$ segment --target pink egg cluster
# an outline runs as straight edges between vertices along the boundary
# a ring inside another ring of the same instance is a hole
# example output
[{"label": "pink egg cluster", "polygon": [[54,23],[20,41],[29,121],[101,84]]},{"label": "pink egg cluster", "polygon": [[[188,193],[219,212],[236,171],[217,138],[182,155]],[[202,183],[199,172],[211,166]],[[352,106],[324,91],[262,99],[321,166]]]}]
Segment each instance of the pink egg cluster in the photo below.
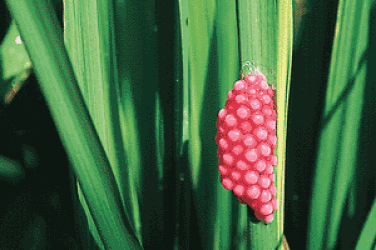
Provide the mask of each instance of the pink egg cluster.
[{"label": "pink egg cluster", "polygon": [[274,153],[277,139],[276,134],[276,120],[277,116],[275,108],[275,102],[273,98],[273,91],[268,84],[264,75],[260,74],[248,74],[244,79],[236,82],[233,89],[228,94],[228,99],[225,105],[225,108],[219,111],[217,123],[218,132],[215,138],[216,142],[219,147],[217,153],[219,160],[219,171],[221,175],[221,182],[224,188],[228,190],[232,190],[242,204],[248,204],[255,212],[255,216],[264,223],[270,223],[273,219],[273,212],[278,208],[278,203],[275,197],[276,193],[275,180],[275,176],[273,172],[273,168],[277,163],[277,159]]}]

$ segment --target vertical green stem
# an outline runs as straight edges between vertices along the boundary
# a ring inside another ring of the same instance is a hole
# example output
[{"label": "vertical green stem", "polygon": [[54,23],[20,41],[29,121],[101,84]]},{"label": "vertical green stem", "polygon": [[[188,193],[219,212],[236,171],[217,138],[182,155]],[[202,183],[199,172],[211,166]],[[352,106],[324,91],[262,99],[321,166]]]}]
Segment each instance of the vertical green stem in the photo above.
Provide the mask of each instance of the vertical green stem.
[{"label": "vertical green stem", "polygon": [[286,148],[287,126],[287,117],[290,86],[291,65],[292,51],[292,39],[293,35],[292,31],[292,4],[291,0],[282,0],[278,2],[278,21],[277,68],[277,113],[278,117],[277,122],[277,133],[278,137],[277,144],[277,157],[278,161],[277,168],[277,199],[279,202],[279,210],[277,210],[278,228],[278,237],[281,238],[283,234],[284,212],[284,201],[285,179],[285,162]]}]

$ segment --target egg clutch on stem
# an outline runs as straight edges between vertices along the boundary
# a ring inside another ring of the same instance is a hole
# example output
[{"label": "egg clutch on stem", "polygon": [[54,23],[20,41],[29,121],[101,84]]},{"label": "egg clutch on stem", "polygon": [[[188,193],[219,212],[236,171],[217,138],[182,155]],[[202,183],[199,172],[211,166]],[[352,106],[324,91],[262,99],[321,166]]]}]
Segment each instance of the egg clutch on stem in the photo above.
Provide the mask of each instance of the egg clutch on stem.
[{"label": "egg clutch on stem", "polygon": [[273,90],[267,82],[266,77],[259,72],[255,73],[250,73],[240,80],[235,83],[233,88],[228,94],[228,99],[225,104],[225,108],[219,111],[218,115],[217,126],[218,132],[215,138],[218,148],[217,154],[219,159],[219,165],[218,169],[221,176],[220,180],[223,186],[227,190],[232,190],[242,204],[248,204],[254,211],[257,218],[265,223],[270,223],[273,219],[273,212],[279,207],[276,198],[275,176],[273,172],[273,168],[277,163],[277,159],[274,153],[277,139],[276,134],[276,122],[277,116],[275,108],[274,94]]}]

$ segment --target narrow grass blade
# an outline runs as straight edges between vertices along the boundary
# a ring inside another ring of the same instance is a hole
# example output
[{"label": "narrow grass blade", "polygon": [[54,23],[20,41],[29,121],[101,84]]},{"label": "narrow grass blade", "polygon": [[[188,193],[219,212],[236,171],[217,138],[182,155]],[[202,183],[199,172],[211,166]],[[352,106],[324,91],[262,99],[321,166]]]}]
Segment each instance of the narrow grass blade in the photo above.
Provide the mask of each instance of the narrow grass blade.
[{"label": "narrow grass blade", "polygon": [[[264,74],[268,80],[268,83],[276,85],[275,78],[277,62],[276,59],[277,54],[276,33],[276,23],[277,11],[275,1],[266,1],[256,0],[252,1],[244,0],[238,0],[238,7],[239,31],[240,48],[240,52],[241,63],[251,62],[255,67],[259,67],[262,74]],[[276,249],[282,240],[282,236],[278,240],[278,218],[275,218],[273,222],[266,226],[260,223],[248,221],[247,229],[250,235],[247,245],[247,249]],[[277,130],[277,144],[281,140]],[[277,126],[280,120],[280,116],[277,109],[277,117],[278,115]],[[280,205],[277,212],[281,209],[281,201],[276,197]],[[277,182],[280,177],[277,172]],[[254,213],[251,208],[248,213]],[[280,94],[277,88],[278,97]],[[277,186],[277,190],[281,188]],[[247,213],[246,209],[243,213]],[[280,163],[280,158],[277,162]]]},{"label": "narrow grass blade", "polygon": [[356,250],[371,249],[376,247],[375,243],[376,241],[376,226],[375,228],[376,222],[376,198],[375,200],[367,218],[365,225],[364,225],[360,236],[356,246]]},{"label": "narrow grass blade", "polygon": [[293,34],[292,9],[292,0],[284,0],[282,1],[278,1],[278,41],[277,46],[278,50],[277,55],[277,113],[278,117],[277,124],[277,155],[278,160],[277,169],[277,199],[280,203],[280,210],[277,210],[278,230],[278,238],[280,239],[283,234],[284,222],[285,174],[286,147],[287,133],[287,123],[288,107],[290,91],[291,71],[292,56],[293,40],[292,42]]},{"label": "narrow grass blade", "polygon": [[[239,43],[237,17],[237,6],[235,2],[231,1],[219,1],[217,5],[217,10],[215,32],[217,39],[217,51],[218,69],[217,73],[218,91],[218,97],[217,112],[214,114],[217,115],[219,110],[224,108],[228,93],[233,87],[234,82],[239,79],[240,68],[239,49],[238,45]],[[249,235],[247,230],[245,230],[247,223],[246,208],[240,204],[235,198],[232,193],[224,189],[221,183],[218,180],[216,184],[217,192],[217,202],[216,206],[217,216],[217,221],[215,230],[219,238],[219,242],[216,249],[246,249]],[[219,178],[218,171],[218,159],[216,162],[216,178]],[[213,61],[217,58],[213,56]]]},{"label": "narrow grass blade", "polygon": [[178,11],[179,21],[177,25],[180,31],[176,32],[178,36],[175,49],[176,49],[175,58],[175,71],[178,93],[176,93],[178,102],[176,105],[176,111],[181,114],[176,116],[180,118],[182,123],[180,139],[178,138],[178,168],[179,180],[180,184],[178,188],[178,222],[176,235],[177,241],[175,246],[175,250],[180,249],[188,249],[191,241],[191,236],[194,232],[190,231],[190,223],[186,223],[191,220],[192,205],[190,191],[191,193],[191,187],[188,182],[189,178],[189,168],[187,147],[189,140],[189,61],[189,30],[188,21],[189,11],[188,0],[178,0]]},{"label": "narrow grass blade", "polygon": [[287,113],[287,107],[289,91],[291,65],[292,45],[292,1],[278,1],[277,7],[274,1],[239,1],[239,30],[242,62],[249,61],[260,67],[262,73],[266,75],[269,83],[276,86],[277,100],[277,154],[278,162],[276,170],[277,188],[277,199],[279,203],[279,207],[276,213],[275,222],[267,226],[250,223],[249,225],[251,232],[254,236],[252,244],[253,249],[275,249],[277,246],[282,248],[283,222],[284,192],[285,151],[286,139]]},{"label": "narrow grass blade", "polygon": [[108,159],[97,133],[75,79],[74,74],[64,47],[62,33],[56,17],[49,4],[45,1],[18,1],[8,0],[8,5],[18,25],[31,59],[34,63],[35,69],[61,138],[78,177],[85,198],[96,225],[101,232],[100,236],[105,249],[141,249],[140,245],[132,234],[132,230],[129,225],[124,225],[127,221],[121,204],[119,191]]},{"label": "narrow grass blade", "polygon": [[[216,150],[214,138],[215,134],[215,118],[218,111],[215,107],[218,107],[217,98],[212,98],[218,96],[217,81],[216,33],[214,24],[216,19],[217,5],[215,0],[205,1],[188,1],[189,52],[188,56],[189,70],[188,102],[189,106],[189,143],[188,147],[189,165],[187,171],[187,175],[184,179],[191,190],[184,190],[192,193],[191,211],[189,215],[192,222],[189,230],[192,231],[190,237],[189,248],[218,249],[219,239],[216,230],[219,226],[219,223],[215,206],[217,199],[217,190],[219,190],[217,170]],[[188,195],[185,202],[189,202],[190,195]]]},{"label": "narrow grass blade", "polygon": [[188,0],[179,0],[179,14],[180,28],[181,50],[182,72],[182,78],[181,76],[182,84],[182,92],[183,114],[183,133],[182,138],[181,145],[188,140],[189,136],[188,128],[189,120],[189,113],[188,115],[189,109],[188,99],[189,81],[189,62],[188,64],[189,59],[188,54],[189,56],[189,32],[188,19]]}]

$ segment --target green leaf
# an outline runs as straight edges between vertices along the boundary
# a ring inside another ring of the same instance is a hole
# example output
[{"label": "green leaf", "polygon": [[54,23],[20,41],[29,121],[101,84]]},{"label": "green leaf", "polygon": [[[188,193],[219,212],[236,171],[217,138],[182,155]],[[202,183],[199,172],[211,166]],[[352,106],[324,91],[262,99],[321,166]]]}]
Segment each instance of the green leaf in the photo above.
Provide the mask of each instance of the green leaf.
[{"label": "green leaf", "polygon": [[[309,220],[307,249],[334,249],[339,243],[339,234],[340,226],[344,220],[353,218],[356,209],[363,209],[357,200],[361,199],[360,193],[354,194],[357,186],[367,184],[364,182],[358,183],[357,177],[362,175],[370,166],[359,164],[360,150],[361,128],[369,124],[362,124],[362,116],[369,106],[365,103],[366,83],[375,81],[370,69],[371,63],[366,59],[369,52],[369,46],[371,23],[373,0],[353,0],[351,1],[340,1],[338,11],[336,28],[324,109],[323,120],[321,124],[318,151],[311,204]],[[343,213],[348,205],[348,213]],[[341,239],[341,244],[346,244],[343,239]]]},{"label": "green leaf", "polygon": [[[255,249],[271,249],[282,246],[283,225],[284,221],[283,215],[284,203],[284,182],[286,146],[287,116],[291,68],[292,46],[292,1],[278,1],[277,7],[274,1],[239,1],[239,30],[242,64],[248,61],[256,67],[259,67],[262,73],[266,76],[269,84],[276,86],[277,104],[277,145],[276,149],[278,162],[276,169],[276,182],[277,193],[276,198],[279,203],[279,207],[275,214],[275,222],[265,227],[250,223],[251,231],[259,236],[254,238],[252,243]],[[268,246],[265,242],[273,245]]]},{"label": "green leaf", "polygon": [[373,205],[368,215],[365,225],[364,225],[362,230],[358,241],[356,246],[356,250],[368,249],[372,249],[372,247],[375,247],[376,233],[376,226],[375,228],[376,222],[376,198],[373,203]]},{"label": "green leaf", "polygon": [[278,1],[278,42],[277,46],[278,50],[277,55],[277,116],[278,114],[277,123],[277,156],[278,160],[277,169],[277,199],[279,202],[280,210],[277,210],[278,230],[278,238],[281,239],[283,234],[284,212],[285,174],[286,149],[287,131],[287,119],[290,90],[292,54],[293,41],[292,6],[291,0],[285,0],[281,1]]},{"label": "green leaf", "polygon": [[[18,25],[27,49],[34,64],[36,73],[57,127],[63,144],[67,150],[68,155],[79,181],[80,186],[95,224],[101,233],[99,234],[105,249],[141,249],[140,244],[135,237],[124,213],[124,209],[122,205],[118,186],[106,152],[97,133],[74,75],[70,62],[63,43],[63,34],[57,20],[56,15],[47,1],[20,1],[8,0],[8,6]],[[105,88],[98,92],[110,100]],[[96,125],[100,134],[105,129]],[[111,6],[104,6],[104,14],[107,8],[112,10]],[[106,72],[102,72],[106,80]],[[104,41],[99,40],[102,46]],[[93,71],[101,69],[93,68]],[[103,114],[104,110],[99,111]],[[85,93],[84,89],[80,90]]]},{"label": "green leaf", "polygon": [[[239,31],[240,47],[241,54],[240,55],[242,64],[248,62],[255,67],[259,67],[261,73],[265,75],[269,84],[276,86],[277,48],[276,38],[277,38],[276,27],[277,7],[274,1],[269,1],[253,0],[255,1],[239,0],[238,5]],[[247,226],[249,231],[252,235],[247,249],[275,249],[279,245],[282,238],[282,234],[278,238],[278,227],[280,218],[276,216],[281,209],[282,203],[278,196],[275,196],[279,203],[279,207],[275,213],[273,222],[267,225],[248,221]],[[281,140],[277,126],[277,144]],[[276,124],[279,125],[280,119],[279,110],[277,110],[278,119]],[[277,171],[276,177],[277,183],[280,176]],[[276,187],[278,192],[281,187],[277,185]],[[277,90],[278,96],[280,95],[279,88]],[[280,160],[277,155],[279,165]],[[249,212],[253,213],[252,208]],[[245,76],[248,72],[244,72]]]}]

